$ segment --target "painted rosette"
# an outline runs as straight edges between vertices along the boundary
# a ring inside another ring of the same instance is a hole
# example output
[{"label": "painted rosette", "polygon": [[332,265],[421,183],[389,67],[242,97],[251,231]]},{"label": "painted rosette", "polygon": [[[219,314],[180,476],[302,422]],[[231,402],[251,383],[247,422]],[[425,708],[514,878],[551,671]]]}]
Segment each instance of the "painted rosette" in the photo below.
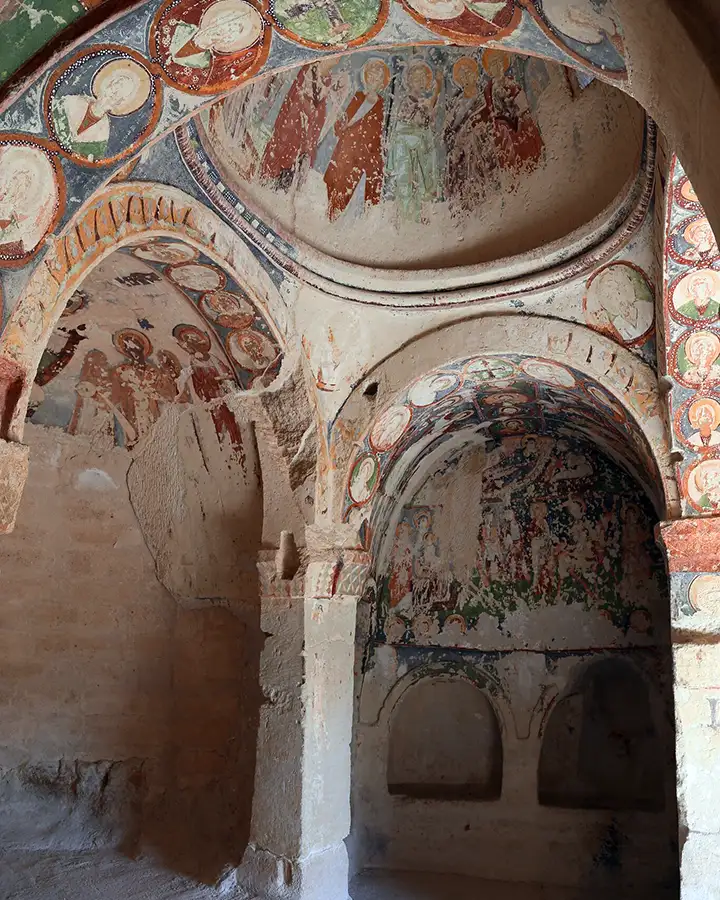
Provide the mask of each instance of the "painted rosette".
[{"label": "painted rosette", "polygon": [[702,208],[692,184],[687,176],[683,175],[679,180],[674,189],[674,199],[676,204],[685,209],[702,212]]},{"label": "painted rosette", "polygon": [[370,431],[369,440],[371,447],[378,452],[386,452],[394,447],[409,427],[412,417],[412,408],[404,404],[395,404],[383,412],[377,420]]},{"label": "painted rosette", "polygon": [[624,39],[619,16],[611,0],[575,0],[571,3],[566,0],[527,0],[526,5],[537,24],[550,41],[583,67],[589,67],[608,79],[625,80],[627,76]]},{"label": "painted rosette", "polygon": [[682,404],[675,414],[675,433],[682,443],[695,452],[705,455],[720,451],[720,401],[716,396],[703,395],[693,397]]},{"label": "painted rosette", "polygon": [[55,229],[65,209],[66,191],[65,179],[57,155],[57,149],[52,142],[15,133],[0,133],[0,268],[22,266],[39,252],[47,235]]},{"label": "painted rosette", "polygon": [[265,0],[264,9],[266,18],[270,20],[282,36],[303,46],[315,49],[344,49],[361,46],[377,35],[386,23],[389,10],[389,0],[368,0],[360,4],[355,0]]},{"label": "painted rosette", "polygon": [[674,227],[667,241],[667,251],[672,259],[682,265],[709,265],[716,262],[720,259],[720,251],[709,221],[703,213],[686,219]]},{"label": "painted rosette", "polygon": [[421,378],[415,382],[408,392],[408,400],[413,406],[421,408],[433,405],[457,389],[460,385],[460,379],[455,373],[445,372],[437,372]]},{"label": "painted rosette", "polygon": [[454,39],[464,45],[479,45],[508,36],[515,30],[521,21],[522,11],[520,4],[513,0],[489,0],[481,2],[469,2],[469,0],[401,0],[402,5],[408,14],[417,22],[437,35]]},{"label": "painted rosette", "polygon": [[363,505],[369,501],[375,493],[379,485],[380,477],[380,467],[377,458],[371,453],[365,453],[357,457],[351,469],[348,481],[348,494],[355,505]]},{"label": "painted rosette", "polygon": [[720,457],[715,455],[710,458],[703,459],[685,472],[683,480],[683,493],[689,503],[696,511],[708,515],[717,515],[720,511]]},{"label": "painted rosette", "polygon": [[542,383],[560,387],[571,388],[575,386],[575,378],[564,366],[548,360],[536,358],[530,358],[522,361],[521,368],[525,374]]},{"label": "painted rosette", "polygon": [[215,267],[201,263],[192,262],[170,266],[165,269],[165,275],[175,284],[183,289],[201,293],[219,290],[225,287],[226,277],[222,271]]},{"label": "painted rosette", "polygon": [[45,112],[48,128],[63,153],[79,165],[93,167],[106,166],[127,158],[138,151],[157,124],[162,106],[162,89],[146,60],[136,51],[123,45],[99,45],[74,57],[51,77],[45,92]]},{"label": "painted rosette", "polygon": [[587,282],[583,305],[586,321],[589,327],[623,346],[634,347],[642,345],[651,335],[654,329],[655,313],[654,290],[645,273],[638,267],[626,260],[603,265]]},{"label": "painted rosette", "polygon": [[152,56],[162,70],[164,77],[179,90],[200,94],[214,94],[232,89],[258,72],[267,60],[271,39],[271,28],[258,7],[250,0],[165,0],[158,10],[151,27],[149,43]]},{"label": "painted rosette", "polygon": [[715,324],[720,316],[720,272],[712,268],[699,268],[684,273],[672,283],[668,292],[668,312],[673,319],[684,324],[695,327]]}]

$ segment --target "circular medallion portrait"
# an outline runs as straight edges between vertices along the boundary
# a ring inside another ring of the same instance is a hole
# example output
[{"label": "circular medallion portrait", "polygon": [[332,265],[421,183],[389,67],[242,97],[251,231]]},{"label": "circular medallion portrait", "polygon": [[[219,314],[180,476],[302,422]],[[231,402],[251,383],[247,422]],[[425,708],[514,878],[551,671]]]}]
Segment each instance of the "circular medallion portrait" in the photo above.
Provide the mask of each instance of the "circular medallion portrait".
[{"label": "circular medallion portrait", "polygon": [[404,404],[399,404],[390,407],[383,412],[372,427],[369,438],[371,446],[378,452],[384,452],[391,449],[398,442],[409,426],[412,416],[412,411],[410,407]]},{"label": "circular medallion portrait", "polygon": [[677,204],[684,208],[698,211],[702,210],[696,193],[688,177],[682,176],[675,187],[674,194],[675,200]]},{"label": "circular medallion portrait", "polygon": [[154,242],[133,246],[133,254],[141,259],[171,265],[177,265],[196,260],[199,255],[198,251],[190,245],[178,242],[156,241]]},{"label": "circular medallion portrait", "polygon": [[360,3],[355,0],[280,0],[265,0],[265,9],[268,16],[284,36],[304,46],[318,49],[329,48],[344,48],[358,46],[368,41],[380,31],[387,18],[390,0],[366,0]]},{"label": "circular medallion portrait", "polygon": [[497,39],[512,33],[519,23],[522,15],[521,5],[513,0],[492,0],[492,2],[472,2],[472,0],[401,0],[403,7],[415,20],[433,32],[446,37],[457,38],[464,44],[482,44],[491,39]]},{"label": "circular medallion portrait", "polygon": [[526,5],[540,27],[551,40],[576,60],[600,70],[604,74],[623,78],[626,74],[625,51],[620,19],[611,0],[534,0]]},{"label": "circular medallion portrait", "polygon": [[215,267],[199,263],[187,263],[168,267],[165,271],[166,276],[175,284],[188,290],[199,292],[205,292],[218,290],[224,288],[226,280],[224,273]]},{"label": "circular medallion portrait", "polygon": [[429,406],[453,392],[460,385],[460,380],[456,374],[441,372],[426,376],[418,380],[411,388],[408,395],[408,399],[414,406],[419,407]]},{"label": "circular medallion portrait", "polygon": [[279,350],[267,336],[257,331],[249,329],[245,329],[231,332],[226,339],[226,348],[233,361],[242,368],[254,372],[261,372],[273,365],[279,356]]},{"label": "circular medallion portrait", "polygon": [[247,298],[238,294],[219,290],[203,294],[199,304],[202,311],[210,320],[226,328],[233,329],[243,329],[249,327],[256,318],[255,310]]},{"label": "circular medallion portrait", "polygon": [[693,611],[713,616],[720,615],[720,575],[714,574],[697,575],[690,584],[688,591],[688,599]]},{"label": "circular medallion portrait", "polygon": [[365,454],[356,459],[351,470],[348,485],[348,492],[353,502],[357,504],[364,504],[371,498],[378,486],[379,478],[379,462],[372,454]]},{"label": "circular medallion portrait", "polygon": [[528,375],[541,382],[559,387],[566,387],[570,388],[575,386],[575,380],[572,374],[564,367],[551,361],[540,359],[525,359],[521,364],[521,369]]},{"label": "circular medallion portrait", "polygon": [[685,494],[691,504],[696,510],[710,514],[714,514],[720,511],[720,459],[712,458],[701,461],[685,473]]},{"label": "circular medallion portrait", "polygon": [[271,39],[270,29],[257,7],[248,0],[165,0],[158,10],[151,29],[150,44],[154,58],[160,65],[168,80],[180,90],[202,94],[212,94],[231,89],[260,70],[267,57]]},{"label": "circular medallion portrait", "polygon": [[654,322],[654,294],[649,281],[642,271],[629,263],[620,262],[610,264],[599,270],[588,280],[583,304],[587,325],[622,345],[631,346],[644,342],[650,335]]},{"label": "circular medallion portrait", "polygon": [[481,357],[470,361],[465,367],[464,372],[465,379],[481,383],[486,382],[491,382],[495,384],[508,383],[514,380],[518,374],[518,369],[514,364],[504,359],[492,357]]},{"label": "circular medallion portrait", "polygon": [[699,269],[687,273],[674,282],[670,289],[669,296],[669,310],[673,318],[687,324],[693,324],[699,322],[710,323],[718,319],[718,315],[720,311],[720,272],[713,269]]},{"label": "circular medallion portrait", "polygon": [[66,182],[51,143],[17,134],[0,134],[0,267],[21,266],[35,255],[46,235],[55,228],[64,210]]},{"label": "circular medallion portrait", "polygon": [[114,45],[100,45],[75,57],[51,78],[45,94],[45,109],[49,129],[64,153],[80,165],[103,166],[122,160],[136,152],[157,123],[162,105],[160,85],[151,73],[141,55],[130,48]]},{"label": "circular medallion portrait", "polygon": [[685,444],[698,452],[718,446],[720,442],[720,434],[717,430],[720,426],[720,402],[712,397],[699,397],[685,403],[678,412],[676,418],[676,432]]},{"label": "circular medallion portrait", "polygon": [[609,411],[614,419],[619,422],[625,422],[627,418],[624,408],[618,400],[609,393],[595,385],[588,383],[583,383],[582,386],[587,394],[593,402],[600,405],[602,413]]},{"label": "circular medallion portrait", "polygon": [[673,259],[682,264],[710,264],[720,259],[720,252],[708,219],[705,215],[699,215],[683,221],[673,229],[668,242],[668,251]]}]

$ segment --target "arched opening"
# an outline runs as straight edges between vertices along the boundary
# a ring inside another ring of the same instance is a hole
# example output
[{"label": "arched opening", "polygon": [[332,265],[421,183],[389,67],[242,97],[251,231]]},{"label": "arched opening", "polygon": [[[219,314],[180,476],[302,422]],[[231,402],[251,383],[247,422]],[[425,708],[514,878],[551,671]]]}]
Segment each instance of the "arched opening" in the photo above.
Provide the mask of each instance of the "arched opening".
[{"label": "arched opening", "polygon": [[393,711],[390,729],[387,780],[389,793],[413,798],[437,800],[494,800],[500,796],[502,785],[502,741],[497,717],[488,698],[470,682],[437,677],[422,680],[407,690]]},{"label": "arched opening", "polygon": [[[83,853],[87,861],[108,850],[149,857],[158,866],[209,884],[240,861],[249,837],[260,703],[259,664],[262,641],[257,565],[263,537],[264,490],[261,457],[265,447],[237,399],[276,380],[284,354],[277,334],[255,296],[256,288],[188,242],[146,234],[103,258],[81,281],[58,320],[33,381],[24,438],[32,451],[32,475],[18,529],[5,543],[3,595],[17,600],[3,607],[2,655],[11,662],[19,719],[3,703],[3,776],[0,780],[0,842],[20,859],[39,860],[50,850]],[[11,859],[5,871],[14,896],[29,876]],[[154,877],[141,868],[137,879]]]},{"label": "arched opening", "polygon": [[569,690],[554,706],[544,729],[538,776],[538,798],[542,805],[572,808],[658,811],[664,808],[666,779],[663,772],[667,751],[655,725],[648,688],[639,672],[622,659],[604,659],[587,667]]},{"label": "arched opening", "polygon": [[[428,896],[444,897],[449,889],[482,892],[484,881],[525,883],[529,892],[548,889],[671,891],[677,888],[677,831],[667,575],[652,532],[658,516],[644,486],[658,483],[645,435],[606,385],[566,363],[508,353],[450,361],[408,382],[376,414],[350,464],[343,508],[348,519],[366,520],[373,547],[372,620],[360,639],[364,649],[355,745],[353,851],[356,869],[365,869],[354,885],[359,899],[390,883],[411,895],[414,871],[443,874],[427,881]],[[469,778],[465,790],[453,784],[463,770],[454,741],[472,751],[464,714],[454,715],[451,697],[434,707],[420,674],[431,672],[433,679],[463,678],[483,685],[502,714],[502,788],[493,803],[480,803]],[[424,789],[399,790],[400,746],[411,767],[429,766],[435,746],[444,748],[438,766],[453,788],[433,773]],[[403,363],[395,360],[377,373],[381,382]],[[378,763],[387,751],[387,775],[379,778]]]}]

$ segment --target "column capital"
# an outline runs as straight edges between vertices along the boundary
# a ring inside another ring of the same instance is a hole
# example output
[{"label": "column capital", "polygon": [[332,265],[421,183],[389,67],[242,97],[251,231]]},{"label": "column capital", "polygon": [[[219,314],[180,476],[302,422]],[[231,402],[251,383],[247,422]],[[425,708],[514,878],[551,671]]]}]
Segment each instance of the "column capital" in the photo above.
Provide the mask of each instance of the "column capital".
[{"label": "column capital", "polygon": [[693,517],[658,523],[656,530],[656,538],[665,555],[669,573],[682,572],[720,572],[720,517]]},{"label": "column capital", "polygon": [[23,444],[0,439],[0,534],[9,533],[13,530],[24,487],[28,476],[29,448]]},{"label": "column capital", "polygon": [[308,557],[311,562],[318,560],[324,560],[335,558],[342,552],[348,550],[364,552],[357,529],[351,525],[343,523],[333,523],[328,525],[322,524],[315,524],[307,525],[305,530],[306,548]]}]

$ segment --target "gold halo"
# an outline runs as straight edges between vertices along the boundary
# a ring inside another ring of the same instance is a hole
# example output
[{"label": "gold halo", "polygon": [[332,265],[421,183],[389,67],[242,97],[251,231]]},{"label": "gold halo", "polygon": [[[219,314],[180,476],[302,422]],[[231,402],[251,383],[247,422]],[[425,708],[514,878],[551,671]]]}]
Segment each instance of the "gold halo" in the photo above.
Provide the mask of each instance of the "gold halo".
[{"label": "gold halo", "polygon": [[263,20],[256,8],[244,0],[218,0],[206,9],[200,20],[200,30],[224,24],[233,20],[243,20],[243,32],[237,39],[226,41],[213,41],[212,48],[217,53],[235,53],[249,48],[259,40],[263,32]]},{"label": "gold halo", "polygon": [[720,403],[713,398],[703,397],[693,402],[688,410],[688,419],[693,428],[698,428],[696,413],[700,407],[710,407],[713,412],[713,421],[711,426],[711,430],[715,430],[720,424]]},{"label": "gold halo", "polygon": [[106,63],[98,69],[92,80],[91,89],[93,95],[96,99],[100,99],[104,89],[111,80],[119,76],[126,76],[133,80],[135,88],[131,96],[115,105],[108,110],[112,115],[123,116],[135,112],[143,106],[150,95],[152,84],[152,78],[149,72],[140,64],[134,60],[123,57]]}]

